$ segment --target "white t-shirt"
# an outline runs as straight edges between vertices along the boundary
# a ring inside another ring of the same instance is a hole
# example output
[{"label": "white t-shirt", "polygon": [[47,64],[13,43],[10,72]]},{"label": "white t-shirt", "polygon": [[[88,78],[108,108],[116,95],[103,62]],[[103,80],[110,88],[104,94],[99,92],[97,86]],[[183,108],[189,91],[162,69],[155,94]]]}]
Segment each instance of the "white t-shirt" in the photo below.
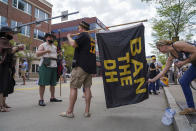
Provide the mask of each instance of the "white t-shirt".
[{"label": "white t-shirt", "polygon": [[[53,45],[51,45],[46,42],[42,44],[41,45],[39,45],[44,47],[44,50],[49,50],[52,52],[48,53],[47,53],[42,56],[41,55],[41,59],[39,65],[40,66],[41,66],[43,62],[43,58],[46,57],[53,58],[57,59],[57,50],[56,46],[52,44]],[[57,67],[57,61],[55,60],[51,60],[50,66],[47,67]]]},{"label": "white t-shirt", "polygon": [[162,63],[158,61],[156,61],[155,64],[156,67],[159,67],[158,70],[161,71]]}]

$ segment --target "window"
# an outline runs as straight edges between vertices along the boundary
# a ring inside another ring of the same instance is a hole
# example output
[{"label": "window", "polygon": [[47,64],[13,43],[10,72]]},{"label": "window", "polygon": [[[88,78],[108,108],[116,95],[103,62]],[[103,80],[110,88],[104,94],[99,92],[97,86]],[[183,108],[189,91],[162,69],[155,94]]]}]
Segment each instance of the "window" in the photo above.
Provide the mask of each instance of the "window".
[{"label": "window", "polygon": [[92,23],[91,25],[90,23],[90,30],[96,29],[96,23]]},{"label": "window", "polygon": [[12,6],[16,7],[17,9],[17,0],[12,0]]},{"label": "window", "polygon": [[8,26],[7,22],[7,18],[2,16],[0,16],[0,27],[7,26]]},{"label": "window", "polygon": [[[11,28],[13,28],[18,26],[22,24],[21,22],[16,22],[18,21],[11,20]],[[16,29],[17,28],[15,28],[15,29]],[[21,33],[21,32],[20,31],[20,33]]]},{"label": "window", "polygon": [[0,0],[0,1],[5,3],[8,4],[8,0]]},{"label": "window", "polygon": [[35,66],[36,68],[35,64],[32,64],[32,72],[35,72]]},{"label": "window", "polygon": [[[77,31],[78,30],[78,26],[75,26],[71,27],[63,28],[62,27],[61,32],[66,32]],[[52,31],[55,33],[58,33],[58,29]]]},{"label": "window", "polygon": [[48,19],[49,15],[43,11],[37,8],[35,8],[35,18],[37,18],[39,20]]},{"label": "window", "polygon": [[38,64],[32,64],[32,72],[34,73],[38,72],[39,66]]},{"label": "window", "polygon": [[43,40],[45,33],[46,32],[43,32],[37,29],[34,29],[34,38],[36,38],[42,40]]},{"label": "window", "polygon": [[37,47],[33,47],[33,51],[36,52],[38,48]]},{"label": "window", "polygon": [[[30,36],[30,26],[24,26],[23,28],[22,26],[20,33],[26,36]],[[11,23],[11,27],[13,28],[17,26],[22,24],[23,23],[12,20]]]},{"label": "window", "polygon": [[53,33],[58,33],[58,29],[54,29],[56,30],[52,30]]},{"label": "window", "polygon": [[14,6],[14,7],[23,11],[29,14],[33,13],[32,12],[32,8],[31,4],[28,3],[23,0],[12,0],[12,6]]},{"label": "window", "polygon": [[35,9],[35,17],[38,18],[39,17],[38,13],[39,15],[39,11],[36,7]]},{"label": "window", "polygon": [[25,35],[26,36],[30,36],[30,26],[25,26],[21,28],[21,34]]},{"label": "window", "polygon": [[27,4],[27,12],[30,14],[32,14],[32,8],[31,4]]},{"label": "window", "polygon": [[40,65],[36,64],[36,72],[39,72],[39,66]]}]

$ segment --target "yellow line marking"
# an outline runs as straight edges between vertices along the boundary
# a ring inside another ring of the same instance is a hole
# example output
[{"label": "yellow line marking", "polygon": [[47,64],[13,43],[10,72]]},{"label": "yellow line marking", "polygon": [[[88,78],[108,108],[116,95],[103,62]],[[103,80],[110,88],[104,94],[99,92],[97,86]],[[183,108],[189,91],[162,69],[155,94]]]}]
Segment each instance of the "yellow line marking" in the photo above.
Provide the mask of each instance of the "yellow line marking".
[{"label": "yellow line marking", "polygon": [[[39,89],[39,85],[38,87],[34,87],[28,88],[29,87],[25,88],[15,88],[16,91],[27,90],[34,90]],[[92,87],[94,84],[102,84],[102,81],[93,81]],[[63,82],[62,87],[66,87],[69,86],[69,83],[64,83]],[[55,88],[59,88],[60,85],[58,83],[55,87]],[[49,88],[49,86],[46,86],[46,88]]]},{"label": "yellow line marking", "polygon": [[[38,87],[34,87],[28,88],[29,87],[25,88],[17,88],[14,90],[18,91],[17,90],[19,91],[22,90],[32,90],[39,89],[39,85]],[[60,85],[58,83],[55,87],[55,88],[59,88]],[[66,85],[62,84],[62,87],[68,87]],[[46,86],[46,88],[49,88],[49,86]]]},{"label": "yellow line marking", "polygon": [[18,88],[14,90],[31,90],[38,89],[38,87],[34,87],[32,88]]}]

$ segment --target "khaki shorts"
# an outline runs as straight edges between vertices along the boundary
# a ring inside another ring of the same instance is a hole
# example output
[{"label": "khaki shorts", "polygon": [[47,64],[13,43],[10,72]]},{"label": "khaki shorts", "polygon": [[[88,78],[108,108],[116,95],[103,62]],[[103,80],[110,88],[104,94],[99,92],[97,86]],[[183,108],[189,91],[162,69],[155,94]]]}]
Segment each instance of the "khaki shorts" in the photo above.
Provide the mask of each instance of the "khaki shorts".
[{"label": "khaki shorts", "polygon": [[24,77],[25,77],[26,71],[21,71],[21,76]]},{"label": "khaki shorts", "polygon": [[72,88],[81,88],[82,84],[83,86],[83,88],[90,88],[92,84],[92,75],[87,73],[80,67],[77,67],[73,68],[73,69],[71,73],[71,77],[70,86]]}]

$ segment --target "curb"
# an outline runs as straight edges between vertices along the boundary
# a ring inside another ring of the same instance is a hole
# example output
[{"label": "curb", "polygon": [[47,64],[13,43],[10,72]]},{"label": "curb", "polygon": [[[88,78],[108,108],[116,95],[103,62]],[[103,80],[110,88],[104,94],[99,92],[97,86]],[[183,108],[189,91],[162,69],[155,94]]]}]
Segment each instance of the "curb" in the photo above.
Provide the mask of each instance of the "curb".
[{"label": "curb", "polygon": [[176,131],[194,131],[193,127],[191,126],[188,120],[185,115],[179,115],[179,113],[181,110],[177,104],[176,103],[175,99],[167,88],[168,87],[164,87],[164,91],[168,102],[168,106],[176,111],[176,115],[174,117],[174,127]]}]

